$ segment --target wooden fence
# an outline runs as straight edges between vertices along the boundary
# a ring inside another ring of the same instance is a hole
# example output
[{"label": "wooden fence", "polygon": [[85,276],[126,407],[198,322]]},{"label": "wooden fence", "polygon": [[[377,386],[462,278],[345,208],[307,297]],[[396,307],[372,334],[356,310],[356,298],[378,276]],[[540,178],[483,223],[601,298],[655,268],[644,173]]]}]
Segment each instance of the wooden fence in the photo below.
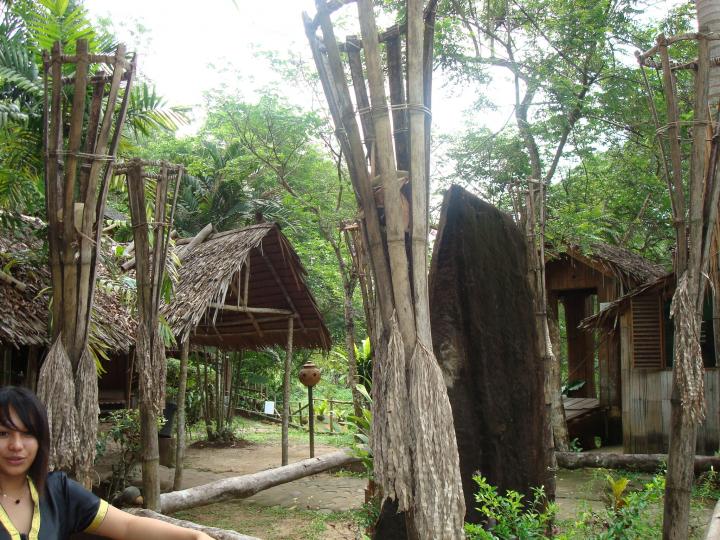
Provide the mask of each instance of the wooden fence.
[{"label": "wooden fence", "polygon": [[[236,413],[250,414],[270,421],[281,422],[282,401],[281,396],[276,400],[275,393],[271,393],[266,385],[249,385],[238,388],[240,394],[236,408]],[[344,416],[346,410],[352,411],[352,401],[338,400],[318,397],[313,399],[314,409],[316,417],[322,416],[328,419],[328,429],[329,433],[335,433],[339,424]],[[290,406],[290,422],[293,427],[305,429],[308,416],[308,402],[298,401],[296,407]],[[272,414],[266,414],[265,405],[269,401],[276,403]],[[322,407],[324,402],[327,407]]]}]

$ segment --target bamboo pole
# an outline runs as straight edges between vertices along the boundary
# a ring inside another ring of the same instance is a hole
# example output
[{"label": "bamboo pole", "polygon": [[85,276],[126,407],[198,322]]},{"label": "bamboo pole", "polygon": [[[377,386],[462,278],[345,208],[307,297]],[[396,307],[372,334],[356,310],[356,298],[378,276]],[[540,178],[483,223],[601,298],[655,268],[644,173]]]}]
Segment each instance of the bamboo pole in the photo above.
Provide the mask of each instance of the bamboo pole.
[{"label": "bamboo pole", "polygon": [[[337,103],[337,111],[338,119],[347,136],[349,150],[346,154],[351,171],[355,172],[353,184],[363,210],[367,245],[371,255],[371,263],[375,277],[378,305],[384,324],[389,324],[393,311],[393,297],[389,266],[387,262],[380,222],[369,177],[363,156],[362,144],[344,73],[334,32],[325,3],[321,0],[315,0],[319,10],[317,14],[322,30],[329,70],[325,70],[325,66],[320,57],[314,35],[305,25],[319,74],[328,78],[326,94],[329,103]],[[305,15],[306,23],[309,18]]]},{"label": "bamboo pole", "polygon": [[394,307],[403,341],[403,347],[406,359],[410,359],[415,343],[415,323],[408,271],[408,258],[405,247],[405,225],[402,210],[403,206],[394,155],[391,128],[380,60],[379,44],[376,38],[378,34],[371,0],[358,0],[357,4],[364,49],[371,107],[376,140],[377,159],[385,204],[385,217],[387,241],[387,248],[390,264],[390,276]]},{"label": "bamboo pole", "polygon": [[345,48],[348,58],[348,65],[350,72],[358,110],[360,111],[360,117],[368,159],[372,159],[374,141],[375,141],[374,129],[370,113],[370,107],[360,53],[362,46],[360,41],[355,36],[351,36],[346,39],[346,44]]},{"label": "bamboo pole", "polygon": [[410,173],[412,185],[412,223],[411,240],[413,291],[413,304],[415,308],[416,327],[419,338],[428,349],[432,350],[432,343],[427,286],[427,271],[428,205],[427,192],[429,181],[426,174],[425,139],[425,120],[429,113],[425,106],[424,69],[423,61],[424,53],[424,18],[422,1],[410,1],[408,3],[408,53],[408,106],[410,133]]},{"label": "bamboo pole", "polygon": [[675,256],[676,260],[675,269],[678,276],[682,274],[687,268],[687,238],[685,230],[686,225],[685,218],[686,205],[682,177],[682,163],[679,130],[679,118],[677,108],[676,87],[673,73],[670,68],[670,63],[665,35],[661,34],[657,39],[658,50],[660,54],[663,68],[663,85],[667,111],[668,131],[672,169],[671,174],[672,183],[671,196],[674,202],[674,225],[676,232],[676,238],[677,248]]},{"label": "bamboo pole", "polygon": [[402,171],[409,171],[410,161],[408,146],[409,140],[407,110],[404,106],[406,105],[405,87],[403,73],[401,43],[400,34],[390,38],[386,41],[387,67],[391,106],[392,104],[393,131],[397,168]]}]

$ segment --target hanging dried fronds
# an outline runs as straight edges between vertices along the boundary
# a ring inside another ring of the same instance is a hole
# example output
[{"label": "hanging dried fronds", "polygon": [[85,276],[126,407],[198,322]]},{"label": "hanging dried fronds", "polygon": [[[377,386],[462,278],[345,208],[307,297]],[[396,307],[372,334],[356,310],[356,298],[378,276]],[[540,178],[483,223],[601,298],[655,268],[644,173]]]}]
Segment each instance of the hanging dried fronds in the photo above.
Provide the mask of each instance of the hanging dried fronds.
[{"label": "hanging dried fronds", "polygon": [[670,314],[675,319],[674,360],[677,366],[674,370],[674,380],[678,387],[682,406],[688,413],[689,419],[695,423],[700,423],[705,417],[704,382],[704,368],[700,344],[700,321],[695,309],[695,301],[689,296],[687,273],[684,273],[680,278],[671,303]]},{"label": "hanging dried fronds", "polygon": [[38,383],[38,394],[47,406],[48,421],[50,429],[50,468],[58,470],[72,470],[75,465],[75,458],[78,451],[79,443],[77,410],[75,406],[75,399],[76,391],[71,363],[66,351],[62,344],[62,337],[58,336],[49,351],[40,371]]},{"label": "hanging dried fronds", "polygon": [[[441,370],[433,353],[418,341],[408,371],[410,395],[408,418],[415,418],[418,425],[411,431],[415,472],[414,481],[416,526],[421,530],[435,530],[435,538],[453,538],[463,527],[464,512],[460,515],[456,509],[456,500],[463,500],[463,496],[457,445],[453,423],[446,420],[453,417]],[[444,486],[440,491],[436,486]]]},{"label": "hanging dried fronds", "polygon": [[90,474],[94,464],[98,425],[96,420],[99,414],[98,391],[98,380],[95,361],[87,348],[82,353],[75,379],[75,401],[78,413],[78,437],[79,445],[76,457],[75,470],[78,481],[87,485],[92,481]]},{"label": "hanging dried fronds", "polygon": [[410,444],[408,419],[410,413],[408,400],[404,351],[400,332],[395,315],[392,317],[386,346],[376,351],[373,363],[372,386],[373,406],[372,443],[374,459],[374,473],[377,484],[381,486],[385,496],[397,500],[400,511],[406,511],[412,508],[413,483],[410,452]]}]

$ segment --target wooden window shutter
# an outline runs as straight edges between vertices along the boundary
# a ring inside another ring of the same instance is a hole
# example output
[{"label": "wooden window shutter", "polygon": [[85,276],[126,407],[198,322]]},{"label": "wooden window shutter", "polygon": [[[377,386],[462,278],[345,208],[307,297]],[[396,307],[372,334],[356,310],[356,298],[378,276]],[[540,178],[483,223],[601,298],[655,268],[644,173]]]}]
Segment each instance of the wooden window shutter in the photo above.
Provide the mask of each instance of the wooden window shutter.
[{"label": "wooden window shutter", "polygon": [[632,318],[632,333],[633,363],[634,368],[645,369],[660,369],[664,368],[663,357],[663,337],[660,296],[650,294],[636,296],[631,300]]}]

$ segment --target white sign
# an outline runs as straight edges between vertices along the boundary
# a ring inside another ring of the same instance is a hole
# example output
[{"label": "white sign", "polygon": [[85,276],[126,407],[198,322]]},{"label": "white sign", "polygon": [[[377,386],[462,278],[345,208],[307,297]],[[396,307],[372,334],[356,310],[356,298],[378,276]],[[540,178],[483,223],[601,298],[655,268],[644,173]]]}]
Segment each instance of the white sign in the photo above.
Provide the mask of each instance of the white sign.
[{"label": "white sign", "polygon": [[272,415],[275,414],[275,402],[273,401],[265,401],[264,404],[264,413],[268,415]]}]

